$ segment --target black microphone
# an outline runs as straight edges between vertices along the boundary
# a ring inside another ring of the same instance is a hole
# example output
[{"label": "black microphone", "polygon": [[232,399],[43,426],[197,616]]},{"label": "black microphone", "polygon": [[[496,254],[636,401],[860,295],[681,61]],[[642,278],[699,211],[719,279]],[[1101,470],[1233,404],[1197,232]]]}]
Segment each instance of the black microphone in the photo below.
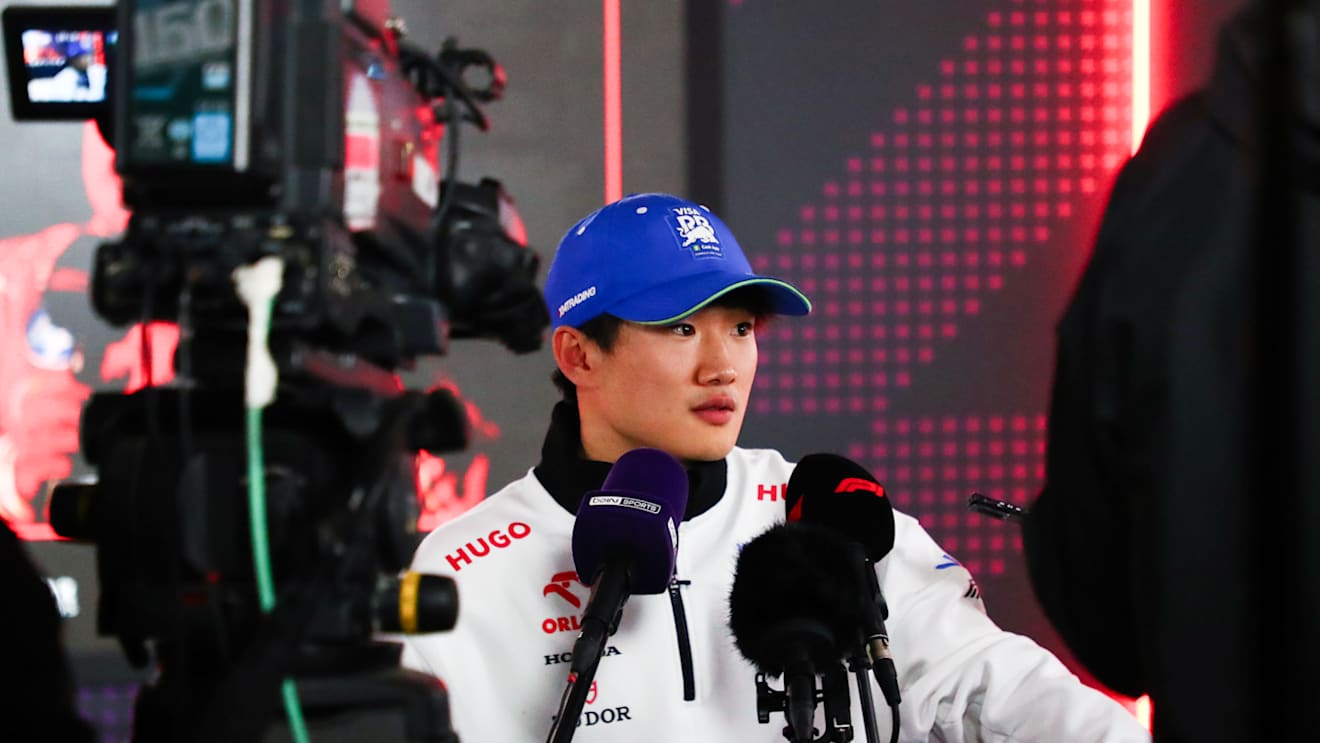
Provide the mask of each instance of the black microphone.
[{"label": "black microphone", "polygon": [[581,621],[581,631],[573,647],[567,687],[548,740],[557,743],[571,739],[608,637],[616,631],[628,596],[664,593],[673,579],[678,543],[678,526],[684,514],[688,496],[688,478],[681,464],[672,456],[658,449],[638,448],[623,454],[610,470],[600,490],[587,492],[580,503],[572,535],[572,554],[579,579],[591,585],[591,593]]},{"label": "black microphone", "polygon": [[[857,589],[863,580],[862,567],[836,535],[823,527],[804,523],[791,523],[774,526],[744,546],[739,555],[729,599],[729,623],[737,649],[764,675],[785,677],[785,713],[794,741],[812,741],[816,699],[815,676],[840,666],[864,619],[868,597]],[[758,712],[763,723],[769,716],[758,696]]]},{"label": "black microphone", "polygon": [[896,672],[890,652],[888,632],[884,624],[888,611],[873,565],[892,550],[895,537],[893,510],[883,487],[867,469],[844,457],[826,452],[805,456],[796,466],[785,489],[787,521],[819,525],[852,544],[864,569],[868,598],[863,627],[867,650],[876,680],[890,706],[896,707],[901,701]]}]

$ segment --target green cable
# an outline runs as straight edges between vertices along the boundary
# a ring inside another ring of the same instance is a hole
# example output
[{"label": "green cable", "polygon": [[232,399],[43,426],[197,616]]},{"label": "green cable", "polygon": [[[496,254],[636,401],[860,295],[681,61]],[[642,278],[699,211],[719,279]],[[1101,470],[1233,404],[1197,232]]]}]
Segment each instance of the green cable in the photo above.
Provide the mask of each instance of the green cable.
[{"label": "green cable", "polygon": [[[246,406],[246,437],[250,526],[254,556],[254,567],[257,583],[260,608],[264,614],[269,614],[275,606],[276,598],[269,549],[266,515],[266,503],[262,430],[262,408]],[[308,735],[293,678],[285,677],[282,683],[282,696],[291,734],[296,743],[307,743]],[[268,327],[263,329],[263,333],[268,332]]]},{"label": "green cable", "polygon": [[268,540],[268,529],[266,521],[266,502],[264,468],[264,454],[262,444],[262,408],[249,406],[246,410],[246,430],[250,526],[254,556],[254,567],[261,611],[267,614],[273,610],[276,602]]}]

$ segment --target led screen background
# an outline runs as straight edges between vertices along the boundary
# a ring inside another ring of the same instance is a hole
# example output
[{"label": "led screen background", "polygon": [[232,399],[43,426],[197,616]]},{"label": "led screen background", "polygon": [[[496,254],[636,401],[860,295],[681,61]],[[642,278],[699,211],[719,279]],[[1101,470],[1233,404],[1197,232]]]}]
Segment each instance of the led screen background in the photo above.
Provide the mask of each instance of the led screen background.
[{"label": "led screen background", "polygon": [[[972,3],[949,0],[793,3],[729,0],[706,18],[715,31],[690,23],[691,32],[723,50],[715,82],[697,80],[695,86],[719,102],[692,99],[694,138],[710,137],[711,162],[693,160],[691,176],[699,196],[717,205],[759,268],[801,285],[817,306],[810,318],[779,320],[767,336],[744,444],[773,446],[797,457],[815,451],[837,451],[867,466],[885,483],[897,508],[914,516],[979,579],[992,618],[1067,655],[1039,611],[1026,579],[1018,527],[966,511],[967,496],[975,490],[1025,507],[1042,486],[1048,394],[1053,365],[1054,327],[1085,260],[1114,173],[1130,154],[1133,108],[1133,8],[1132,0],[996,0]],[[1168,52],[1173,12],[1156,3],[1154,41],[1163,58],[1178,60],[1177,80],[1155,70],[1153,110],[1194,86],[1207,71],[1213,42],[1212,20],[1203,17],[1198,33],[1178,25],[1179,37],[1197,39],[1193,55]],[[1217,22],[1231,7],[1225,3],[1201,9]],[[1202,69],[1190,70],[1189,55],[1205,60]]]}]

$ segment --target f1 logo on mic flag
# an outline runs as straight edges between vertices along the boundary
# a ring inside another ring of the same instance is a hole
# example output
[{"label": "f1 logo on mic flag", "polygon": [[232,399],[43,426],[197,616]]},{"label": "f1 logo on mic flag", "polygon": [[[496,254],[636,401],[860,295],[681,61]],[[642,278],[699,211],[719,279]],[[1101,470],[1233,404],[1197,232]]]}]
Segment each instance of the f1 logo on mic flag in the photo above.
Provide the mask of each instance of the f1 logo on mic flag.
[{"label": "f1 logo on mic flag", "polygon": [[843,479],[835,489],[834,493],[854,492],[863,491],[875,493],[878,497],[885,498],[886,494],[883,486],[876,482],[867,479],[850,477]]}]

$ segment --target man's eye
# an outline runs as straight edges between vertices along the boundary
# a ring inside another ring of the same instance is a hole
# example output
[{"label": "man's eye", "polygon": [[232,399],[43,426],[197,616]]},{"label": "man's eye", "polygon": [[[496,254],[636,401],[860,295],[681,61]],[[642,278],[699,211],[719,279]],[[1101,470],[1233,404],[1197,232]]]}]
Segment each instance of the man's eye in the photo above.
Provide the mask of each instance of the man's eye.
[{"label": "man's eye", "polygon": [[695,334],[695,328],[693,325],[686,323],[678,323],[670,327],[675,334],[682,336],[690,336]]},{"label": "man's eye", "polygon": [[752,335],[754,328],[754,322],[742,322],[737,325],[736,331],[739,336],[747,336]]}]

